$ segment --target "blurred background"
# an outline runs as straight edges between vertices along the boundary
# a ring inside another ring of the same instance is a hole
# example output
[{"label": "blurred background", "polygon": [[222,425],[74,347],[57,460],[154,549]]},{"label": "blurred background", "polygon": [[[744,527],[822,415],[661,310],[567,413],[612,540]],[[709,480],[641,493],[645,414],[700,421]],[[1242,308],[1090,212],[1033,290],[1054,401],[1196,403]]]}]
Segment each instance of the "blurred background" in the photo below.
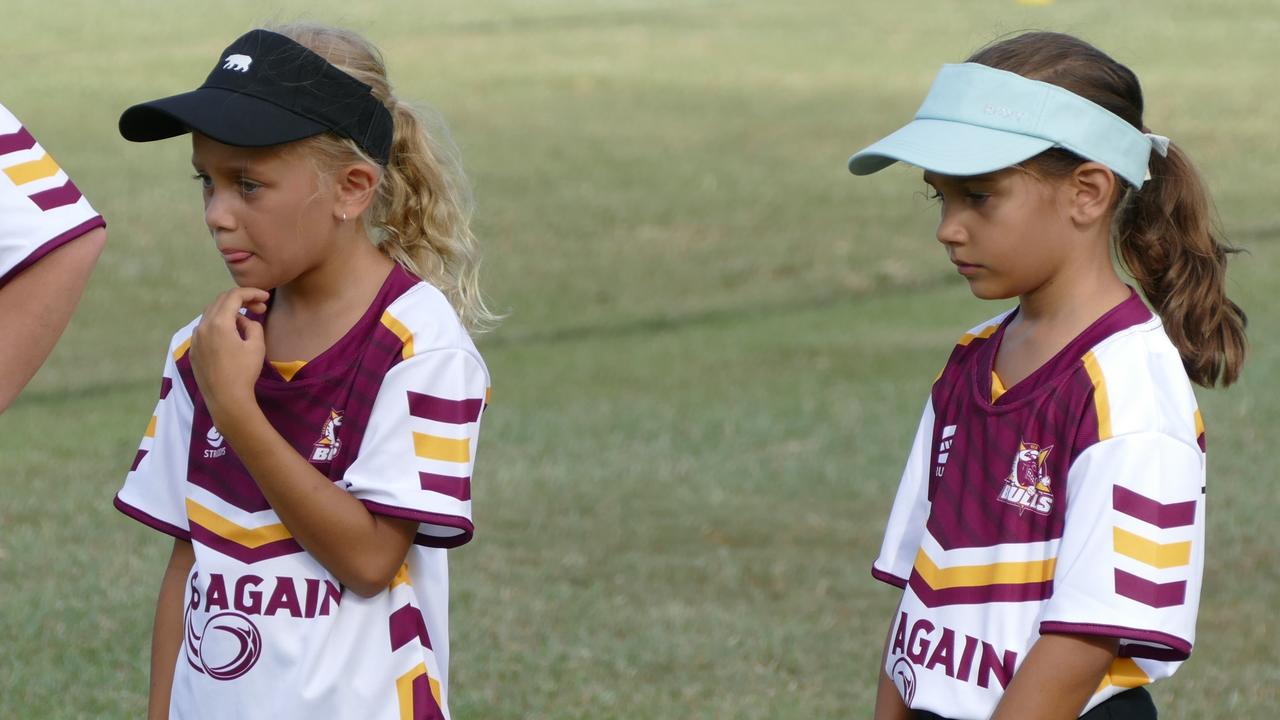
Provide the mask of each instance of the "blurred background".
[{"label": "blurred background", "polygon": [[1279,426],[1280,302],[1269,290],[1280,267],[1280,217],[1277,213],[1280,7],[1273,0],[1121,2],[1105,0],[900,0],[896,2],[592,2],[585,0],[438,2],[7,2],[0,23],[1,100],[36,135],[109,222],[109,244],[77,315],[52,358],[0,424],[0,718],[138,718],[145,708],[150,626],[169,541],[111,509],[154,405],[167,338],[231,283],[205,228],[185,138],[138,146],[119,139],[115,121],[127,105],[197,87],[229,41],[262,21],[317,20],[359,29],[383,50],[397,94],[433,107],[448,121],[474,184],[488,298],[510,318],[478,343],[495,378],[474,479],[476,541],[453,552],[451,700],[454,718],[836,718],[869,716],[882,640],[899,592],[868,575],[928,385],[962,331],[1010,306],[974,300],[932,237],[938,210],[923,198],[918,171],[898,167],[866,180],[846,173],[846,156],[910,119],[939,67],[1010,31],[1035,28],[1078,33],[1135,70],[1145,87],[1148,126],[1186,148],[1212,187],[1227,238],[1250,251],[1233,262],[1229,294],[1251,314],[1252,355],[1237,388],[1199,393],[1210,447],[1209,558],[1195,654],[1176,677],[1153,687],[1163,718],[1273,718],[1280,696],[1274,599],[1280,583],[1274,518],[1280,506],[1271,430]]}]

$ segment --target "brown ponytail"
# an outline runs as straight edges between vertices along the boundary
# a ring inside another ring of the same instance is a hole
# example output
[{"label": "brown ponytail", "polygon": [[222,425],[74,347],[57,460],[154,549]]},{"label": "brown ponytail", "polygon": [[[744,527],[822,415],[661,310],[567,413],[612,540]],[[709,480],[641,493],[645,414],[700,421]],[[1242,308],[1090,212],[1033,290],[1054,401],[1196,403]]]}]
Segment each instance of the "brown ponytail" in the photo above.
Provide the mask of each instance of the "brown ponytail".
[{"label": "brown ponytail", "polygon": [[[1238,251],[1215,238],[1208,193],[1188,157],[1172,143],[1165,158],[1152,151],[1150,166],[1151,178],[1139,189],[1127,188],[1117,200],[1113,235],[1117,256],[1161,318],[1192,382],[1207,387],[1232,384],[1239,377],[1246,350],[1246,317],[1241,308],[1225,296],[1225,276],[1228,256]],[[1138,80],[1131,70],[1084,41],[1061,33],[1031,32],[996,42],[978,51],[967,60],[1060,86],[1096,103],[1142,130],[1143,98]],[[1060,149],[1051,149],[1022,164],[1038,174],[1051,177],[1064,176],[1084,159]]]},{"label": "brown ponytail", "polygon": [[1225,296],[1225,278],[1228,256],[1238,251],[1221,243],[1214,236],[1207,193],[1193,164],[1176,145],[1170,144],[1167,158],[1153,152],[1150,164],[1152,178],[1138,191],[1127,193],[1118,211],[1114,232],[1117,253],[1126,270],[1137,282],[1162,319],[1170,339],[1179,350],[1190,379],[1203,386],[1230,385],[1238,378],[1246,349],[1246,317],[1241,308]]}]

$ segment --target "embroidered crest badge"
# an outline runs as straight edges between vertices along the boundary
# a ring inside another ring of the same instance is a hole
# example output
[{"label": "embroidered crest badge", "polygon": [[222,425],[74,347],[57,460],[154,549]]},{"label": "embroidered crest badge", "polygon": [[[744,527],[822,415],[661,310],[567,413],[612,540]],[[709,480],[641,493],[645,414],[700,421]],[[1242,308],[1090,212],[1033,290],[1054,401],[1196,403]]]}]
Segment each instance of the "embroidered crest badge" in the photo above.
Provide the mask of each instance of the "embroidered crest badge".
[{"label": "embroidered crest badge", "polygon": [[329,416],[322,428],[321,437],[313,446],[312,462],[327,462],[333,460],[340,448],[340,442],[336,435],[337,429],[342,424],[342,412],[331,409]]},{"label": "embroidered crest badge", "polygon": [[1042,448],[1039,444],[1020,441],[1010,475],[1005,478],[997,500],[1018,507],[1020,515],[1027,510],[1040,515],[1048,515],[1053,505],[1052,484],[1051,479],[1047,471],[1045,461],[1053,449],[1052,445]]}]

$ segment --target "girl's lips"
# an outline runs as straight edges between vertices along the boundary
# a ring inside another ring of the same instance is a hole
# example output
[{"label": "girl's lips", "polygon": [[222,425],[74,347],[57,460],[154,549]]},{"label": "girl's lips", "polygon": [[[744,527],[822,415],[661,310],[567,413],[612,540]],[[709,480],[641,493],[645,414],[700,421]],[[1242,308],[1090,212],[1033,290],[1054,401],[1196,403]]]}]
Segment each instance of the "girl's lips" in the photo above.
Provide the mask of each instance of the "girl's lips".
[{"label": "girl's lips", "polygon": [[228,249],[228,250],[221,250],[225,263],[232,264],[242,262],[253,256],[252,253],[245,251]]},{"label": "girl's lips", "polygon": [[967,276],[975,274],[980,270],[980,266],[961,263],[955,263],[959,274]]}]

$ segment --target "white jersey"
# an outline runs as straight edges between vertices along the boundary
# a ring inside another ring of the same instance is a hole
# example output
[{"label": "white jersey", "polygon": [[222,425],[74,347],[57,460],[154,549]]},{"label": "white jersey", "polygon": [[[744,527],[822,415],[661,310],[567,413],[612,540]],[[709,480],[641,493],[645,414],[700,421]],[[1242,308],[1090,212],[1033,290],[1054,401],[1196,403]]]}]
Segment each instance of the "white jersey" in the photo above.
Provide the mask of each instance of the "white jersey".
[{"label": "white jersey", "polygon": [[932,389],[897,495],[873,575],[905,590],[892,626],[885,668],[909,706],[960,720],[989,717],[1030,648],[1044,632],[1118,637],[1119,655],[1084,710],[1122,691],[1169,676],[1192,651],[1204,556],[1205,486],[1204,434],[1196,401],[1180,358],[1156,319],[1135,294],[1096,322],[1029,378],[1004,391],[993,374],[995,353],[1012,312],[965,334]]},{"label": "white jersey", "polygon": [[368,599],[349,591],[293,538],[214,426],[193,377],[187,351],[196,321],[174,335],[165,367],[160,401],[115,506],[152,528],[192,542],[196,558],[185,589],[185,643],[176,660],[170,715],[174,718],[304,720],[329,717],[368,720],[448,718],[448,583],[446,549],[468,542],[472,533],[470,480],[489,379],[485,365],[443,295],[396,266],[364,317],[334,346],[306,364],[265,365],[256,386],[257,400],[274,428],[321,472],[377,514],[419,520],[418,534],[398,575],[386,590]]},{"label": "white jersey", "polygon": [[0,104],[0,286],[57,248],[94,228],[106,225],[66,174],[20,122]]}]

